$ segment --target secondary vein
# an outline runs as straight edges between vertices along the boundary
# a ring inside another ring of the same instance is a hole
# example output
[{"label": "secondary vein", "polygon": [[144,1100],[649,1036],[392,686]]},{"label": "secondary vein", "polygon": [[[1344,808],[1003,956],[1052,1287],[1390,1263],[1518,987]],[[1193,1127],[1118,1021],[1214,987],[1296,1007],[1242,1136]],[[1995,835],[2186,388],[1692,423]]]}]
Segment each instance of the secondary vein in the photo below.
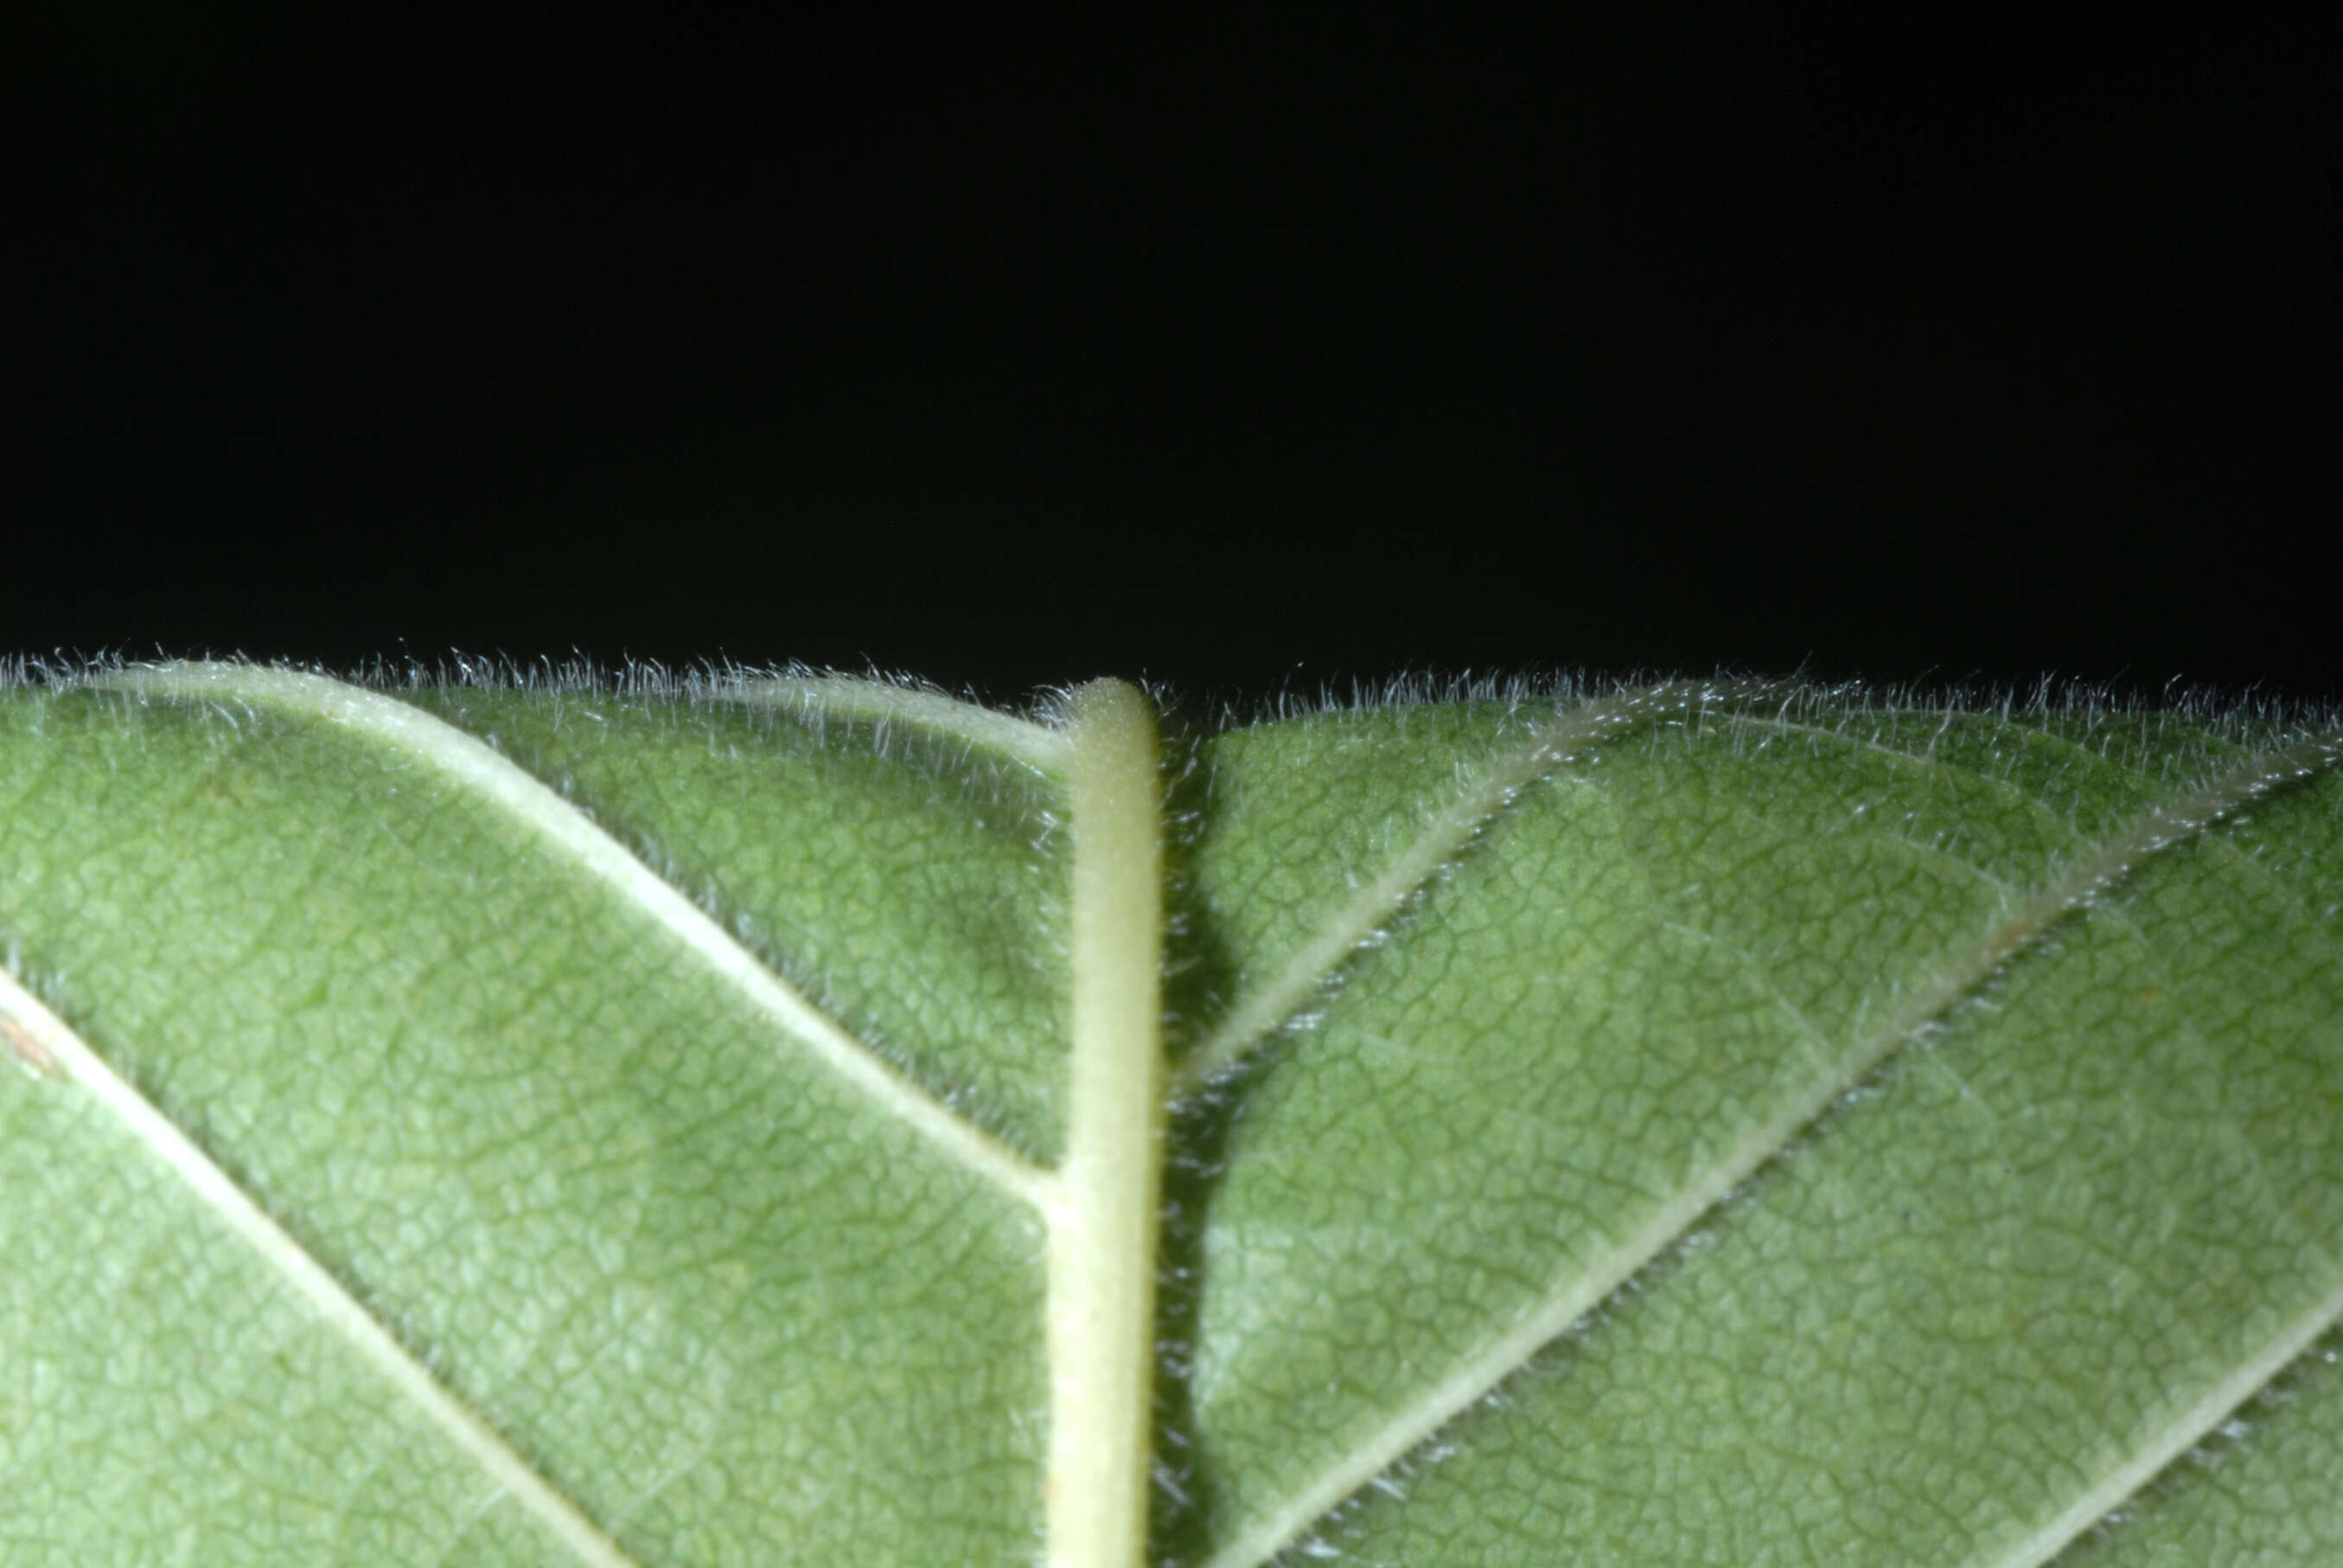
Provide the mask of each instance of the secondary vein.
[{"label": "secondary vein", "polygon": [[771,970],[693,903],[559,795],[485,743],[425,711],[385,695],[320,676],[264,667],[198,663],[118,671],[94,681],[99,686],[176,699],[247,702],[314,715],[364,734],[438,770],[455,783],[505,812],[666,928],[717,975],[866,1098],[958,1163],[1031,1204],[1041,1203],[1049,1174],[916,1085]]},{"label": "secondary vein", "polygon": [[635,1568],[633,1562],[581,1509],[430,1373],[330,1272],[276,1221],[163,1112],[106,1063],[80,1036],[10,977],[0,972],[0,1015],[39,1047],[59,1074],[92,1096],[269,1266],[404,1399],[481,1466],[494,1485],[540,1522],[588,1568]]},{"label": "secondary vein", "polygon": [[1255,1568],[1468,1408],[1656,1259],[1831,1104],[1927,1025],[1966,997],[2064,917],[2103,895],[2144,859],[2197,834],[2276,788],[2343,761],[2343,730],[2333,730],[2248,759],[2241,767],[2176,800],[2151,809],[2000,920],[1937,979],[1914,994],[1882,1028],[1856,1039],[1812,1081],[1683,1184],[1627,1236],[1573,1277],[1558,1281],[1545,1302],[1506,1332],[1457,1362],[1364,1442],[1314,1478],[1209,1559],[1205,1568]]},{"label": "secondary vein", "polygon": [[2343,1282],[2283,1326],[2236,1368],[2166,1422],[2058,1514],[1992,1559],[1989,1568],[2040,1568],[2228,1419],[2343,1319]]},{"label": "secondary vein", "polygon": [[1332,974],[1530,784],[1587,748],[1640,721],[1775,689],[1775,683],[1672,681],[1585,703],[1542,727],[1491,764],[1447,803],[1406,848],[1304,943],[1266,984],[1243,999],[1183,1060],[1172,1081],[1175,1098],[1185,1100],[1239,1061],[1318,992]]},{"label": "secondary vein", "polygon": [[869,719],[880,724],[901,722],[951,735],[978,748],[1001,753],[1051,778],[1063,778],[1071,765],[1072,745],[1063,731],[934,692],[873,680],[835,676],[803,676],[745,681],[730,692],[741,699],[776,705],[793,704],[811,712]]}]

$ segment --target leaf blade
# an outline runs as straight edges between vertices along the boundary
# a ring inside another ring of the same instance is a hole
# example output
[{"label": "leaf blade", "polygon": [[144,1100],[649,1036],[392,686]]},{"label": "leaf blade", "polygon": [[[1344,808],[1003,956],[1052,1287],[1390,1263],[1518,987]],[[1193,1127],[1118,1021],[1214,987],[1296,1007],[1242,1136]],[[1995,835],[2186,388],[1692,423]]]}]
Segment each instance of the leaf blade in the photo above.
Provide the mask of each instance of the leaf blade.
[{"label": "leaf blade", "polygon": [[[2033,915],[2016,921],[2015,930],[2039,929],[2046,917],[2053,916],[2103,883],[2112,867],[2132,858],[2132,852],[2146,844],[2168,838],[2176,822],[2199,819],[2207,810],[2225,801],[2233,806],[2254,794],[2264,771],[2251,766],[2232,775],[2227,784],[2217,785],[2161,815],[2153,810],[2137,819],[2129,839],[2119,834],[2096,857],[2084,857],[2037,899]],[[1312,1251],[1306,1237],[1302,1242],[1278,1240],[1274,1234],[1247,1232],[1226,1242],[1230,1254],[1240,1261],[1235,1266],[1242,1271],[1245,1258],[1279,1255],[1298,1246],[1308,1260],[1303,1271],[1321,1282],[1327,1295],[1339,1298],[1345,1289],[1371,1290],[1366,1284],[1345,1287],[1353,1271],[1336,1264],[1322,1247]],[[1255,1561],[1282,1540],[1309,1509],[1305,1503],[1279,1513],[1257,1513],[1251,1526],[1223,1538],[1223,1549],[1212,1561],[1233,1563]],[[1978,974],[2007,956],[2008,941],[1987,942],[1982,952],[1983,961],[1973,960],[1956,969],[1956,982],[1944,988],[1944,993],[1932,1000],[1923,995],[1920,1014],[1933,1014],[1947,996],[1958,996]],[[1382,1127],[1372,1132],[1357,1136],[1339,1145],[1343,1153],[1332,1153],[1332,1144],[1312,1152],[1320,1165],[1333,1166],[1362,1158],[1364,1148],[1404,1138],[1399,1131]],[[1244,1133],[1241,1129],[1232,1154],[1232,1185],[1242,1187],[1247,1160],[1252,1161],[1257,1172],[1262,1167],[1266,1153],[1272,1165],[1292,1157],[1279,1154],[1274,1148],[1243,1142]],[[1540,1104],[1534,1092],[1518,1084],[1504,1093],[1481,1095],[1477,1102],[1484,1108],[1483,1114],[1519,1115],[1523,1106],[1534,1109]],[[1302,1362],[1302,1370],[1294,1372],[1272,1402],[1310,1409],[1309,1397],[1301,1387],[1312,1378],[1331,1375],[1321,1370],[1327,1364],[1322,1360]],[[1376,1090],[1353,1086],[1330,1095],[1329,1104],[1359,1106],[1403,1098],[1403,1091],[1391,1084]],[[1273,1339],[1274,1349],[1250,1348],[1251,1365],[1271,1361],[1292,1366],[1302,1353],[1287,1342]],[[2331,737],[2310,747],[2307,753],[2298,749],[2282,757],[2276,771],[2292,777],[2298,772],[2307,756],[2323,759],[2332,751]],[[1259,1309],[1239,1327],[1232,1322],[1227,1332],[1231,1336],[1259,1341],[1264,1337],[1260,1332],[1263,1319],[1279,1317],[1280,1312],[1264,1308]],[[1505,1342],[1511,1349],[1538,1340],[1545,1329],[1561,1325],[1531,1320]],[[1463,981],[1463,985],[1502,986],[1496,972],[1484,965],[1471,973],[1473,978]],[[1466,1223],[1465,1216],[1443,1211],[1432,1230],[1447,1231]],[[1574,1081],[1582,1081],[1588,1068],[1583,1050],[1571,1059],[1565,1070],[1574,1075]],[[1297,1336],[1323,1335],[1331,1332],[1328,1323],[1314,1319],[1309,1326],[1296,1331]],[[1677,770],[1667,775],[1670,785],[1680,790],[1684,787],[1683,758],[1676,758]],[[1902,1035],[1905,1020],[1882,1031],[1880,1038],[1890,1042]],[[1310,1504],[1331,1501],[1324,1493],[1340,1489],[1337,1485],[1309,1493]],[[1647,1060],[1641,1047],[1629,1049],[1626,1053],[1638,1068]],[[1858,907],[1875,912],[1882,907],[1867,894],[1858,900]],[[1329,1030],[1339,1029],[1342,1011],[1340,1004],[1330,1010]],[[1405,1266],[1401,1257],[1391,1256],[1381,1266],[1388,1270],[1403,1270]],[[1558,1144],[1546,1157],[1550,1168],[1554,1159],[1564,1158],[1567,1144]],[[1347,1549],[1361,1549],[1358,1537],[1345,1533],[1340,1537]],[[1726,1159],[1722,1168],[1731,1170],[1754,1163],[1744,1159]],[[1670,1215],[1670,1223],[1660,1226],[1658,1235],[1674,1234],[1675,1221],[1684,1217]],[[1366,1233],[1364,1215],[1347,1222],[1359,1233]],[[1840,885],[1861,885],[1859,879],[1842,875],[1831,879]],[[1583,1124],[1575,1135],[1582,1142],[1597,1132]],[[1814,930],[1826,929],[1828,920],[1816,916],[1808,922]],[[1771,1131],[1756,1144],[1757,1153],[1773,1145]],[[1578,1223],[1601,1234],[1603,1224],[1581,1220]],[[1379,1502],[1361,1505],[1371,1514],[1384,1506]],[[1516,917],[1495,924],[1508,930],[1519,922]],[[1805,1119],[1802,1114],[1789,1115],[1784,1125],[1794,1125]],[[1241,1297],[1250,1286],[1241,1277],[1235,1292]],[[1656,993],[1656,984],[1648,982],[1640,987],[1644,993]],[[1456,1391],[1459,1398],[1471,1392],[1470,1380]],[[1262,1110],[1258,1101],[1246,1107],[1248,1117]],[[1356,1276],[1363,1282],[1374,1272],[1369,1266]],[[2047,865],[2051,858],[2037,850],[2037,862]],[[1567,1462],[1558,1454],[1545,1462],[1557,1465]],[[1401,1184],[1395,1174],[1386,1183],[1395,1191]],[[1482,1542],[1471,1550],[1493,1550],[1489,1543]],[[1506,1312],[1498,1312],[1495,1320],[1501,1323],[1510,1321]],[[1327,1419],[1312,1410],[1308,1419],[1313,1422]],[[1246,1460],[1237,1462],[1242,1469],[1253,1458],[1249,1448]],[[1233,1374],[1240,1383],[1253,1381],[1242,1374]],[[1209,1405],[1203,1417],[1209,1432],[1211,1417]],[[1290,1433],[1283,1445],[1290,1451],[1294,1445]],[[1631,1247],[1632,1254],[1643,1254],[1643,1245]],[[1600,1093],[1598,1079],[1588,1091]],[[1717,1070],[1712,1065],[1701,1070],[1712,1075]],[[1568,1198],[1556,1198],[1570,1211]],[[1825,1075],[1825,1082],[1834,1081],[1838,1075]],[[1924,1551],[1918,1558],[1936,1560]],[[1211,1334],[1208,1301],[1207,1338]],[[1443,1551],[1460,1550],[1453,1543]],[[1577,841],[1584,842],[1588,834],[1582,832]],[[1660,822],[1669,820],[1664,809]],[[1455,1003],[1443,1004],[1453,1012]],[[1360,1347],[1352,1344],[1348,1349],[1356,1352]],[[1563,1115],[1564,1111],[1553,1111],[1551,1114]],[[1418,1147],[1423,1146],[1421,1134],[1417,1137]],[[1785,1046],[1785,1060],[1791,1054]],[[1493,1245],[1484,1238],[1481,1245]],[[1735,1178],[1747,1173],[1743,1168]],[[1401,1031],[1387,1029],[1386,1035]],[[1869,1052],[1857,1051],[1857,1059]],[[1242,1494],[1242,1483],[1234,1487]],[[1655,974],[1654,982],[1665,977]],[[1745,871],[1740,880],[1748,881]],[[1701,883],[1688,884],[1697,890]],[[1420,1342],[1423,1330],[1416,1331]]]},{"label": "leaf blade", "polygon": [[[1370,1561],[1849,1560],[2175,1562],[2211,1542],[2287,1562],[2338,1532],[2330,1358],[2343,1257],[2343,798],[2334,741],[2253,714],[1926,709],[1855,694],[1752,687],[1635,715],[1636,693],[1525,736],[1520,699],[1307,717],[1202,741],[1172,913],[1198,979],[1175,987],[1196,1094],[1174,1124],[1159,1413],[1157,1560],[1233,1563],[1309,1543]],[[1100,1181],[1064,1169],[1074,950],[1117,920],[1071,915],[1081,833],[1061,731],[884,687],[635,679],[620,692],[482,686],[408,694],[739,951],[823,1010],[902,1091],[1013,1162],[1004,1182],[810,1058],[667,920],[434,764],[293,703],[150,704],[87,685],[0,695],[0,921],[11,968],[452,1392],[642,1562],[1095,1558],[1051,1513],[1050,1440],[1086,1430],[1050,1392],[1074,1364],[1045,1326],[1083,1277],[1114,1298],[1152,1279],[1145,1249],[1062,1246],[1068,1201],[1151,1172],[1146,1137],[1108,1139]],[[74,1047],[10,1021],[0,1102],[0,1245],[32,1266],[0,1286],[0,1534],[13,1560],[366,1561],[561,1561],[528,1512],[387,1397],[310,1302],[264,1278],[71,1081]],[[2248,1435],[2189,1446],[2242,1401]],[[2214,1464],[2250,1491],[2227,1502],[2189,1477]],[[1128,1390],[1100,1418],[1145,1418]]]},{"label": "leaf blade", "polygon": [[35,1040],[58,1079],[84,1090],[126,1134],[176,1176],[202,1208],[261,1260],[406,1402],[482,1468],[495,1493],[511,1496],[587,1568],[634,1568],[631,1560],[585,1513],[474,1412],[456,1398],[336,1276],[269,1216],[183,1132],[21,985],[0,974],[0,1014]]},{"label": "leaf blade", "polygon": [[[1038,1527],[1038,1427],[996,1419],[1040,1402],[1040,1234],[1032,1211],[838,1082],[811,1076],[768,1017],[727,990],[704,988],[666,927],[435,775],[297,716],[161,709],[88,690],[45,694],[7,716],[41,742],[0,747],[9,935],[61,1012],[300,1236],[466,1400],[651,1563],[729,1553],[809,1562],[957,1518],[1006,1555]],[[183,1478],[166,1492],[198,1497],[206,1473],[241,1474],[253,1416],[236,1389],[281,1386],[268,1341],[241,1338],[250,1287],[205,1282],[200,1251],[163,1274],[190,1273],[184,1311],[79,1296],[59,1312],[36,1278],[14,1280],[10,1362],[35,1391],[70,1369],[102,1391],[115,1317],[141,1324],[142,1365],[215,1364],[226,1386],[191,1440],[136,1457],[158,1417],[103,1422],[100,1412],[170,1399],[167,1380],[85,1402],[95,1427],[29,1453],[74,1498],[67,1458]],[[438,1521],[433,1552],[497,1536],[496,1512],[468,1528],[466,1487],[372,1428],[317,1407],[268,1479],[315,1533],[265,1561],[318,1557],[332,1539],[351,1562],[412,1559],[407,1520]],[[53,1199],[5,1215],[13,1252],[71,1262],[188,1245],[138,1171],[44,1134],[48,1157],[99,1167]],[[70,1507],[15,1520],[74,1532],[120,1522]],[[351,1386],[312,1356],[301,1385]],[[893,1245],[907,1228],[936,1239],[922,1257]],[[163,1519],[147,1548],[159,1554],[186,1521]]]},{"label": "leaf blade", "polygon": [[326,719],[367,739],[399,748],[532,830],[556,850],[638,908],[643,917],[663,925],[714,974],[818,1055],[828,1067],[950,1155],[1030,1202],[1037,1198],[1039,1171],[893,1072],[881,1057],[767,969],[688,900],[538,780],[469,735],[407,704],[327,678],[290,671],[213,663],[126,670],[103,683],[126,691],[178,699],[266,705]]}]

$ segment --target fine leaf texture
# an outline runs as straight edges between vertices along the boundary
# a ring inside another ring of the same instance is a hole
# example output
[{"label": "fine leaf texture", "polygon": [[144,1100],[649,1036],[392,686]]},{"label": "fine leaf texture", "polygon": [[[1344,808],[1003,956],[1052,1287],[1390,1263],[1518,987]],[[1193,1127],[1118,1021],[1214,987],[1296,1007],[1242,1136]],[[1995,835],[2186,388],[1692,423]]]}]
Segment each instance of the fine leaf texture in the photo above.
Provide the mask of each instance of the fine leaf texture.
[{"label": "fine leaf texture", "polygon": [[910,686],[791,675],[488,678],[364,686],[284,669],[192,665],[51,672],[0,689],[0,1561],[12,1564],[2299,1564],[2343,1561],[2343,745],[2333,714],[2113,705],[2083,693],[1989,705],[1745,679],[1412,693],[1231,723],[1159,719],[1137,691],[1098,682],[1030,717],[988,712]]}]

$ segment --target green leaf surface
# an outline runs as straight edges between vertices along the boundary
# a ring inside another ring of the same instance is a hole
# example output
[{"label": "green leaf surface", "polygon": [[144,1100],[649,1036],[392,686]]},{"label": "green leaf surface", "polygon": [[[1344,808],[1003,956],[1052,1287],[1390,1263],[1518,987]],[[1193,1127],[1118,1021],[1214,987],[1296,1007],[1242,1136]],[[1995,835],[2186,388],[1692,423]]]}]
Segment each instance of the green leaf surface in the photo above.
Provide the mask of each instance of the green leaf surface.
[{"label": "green leaf surface", "polygon": [[1750,680],[1414,698],[1163,731],[1131,689],[1100,682],[1028,719],[880,683],[781,677],[352,686],[282,669],[180,666],[91,671],[0,690],[0,1562],[32,1564],[1262,1563],[2297,1564],[2343,1561],[2343,744],[2331,716],[2048,700],[1982,709]]}]

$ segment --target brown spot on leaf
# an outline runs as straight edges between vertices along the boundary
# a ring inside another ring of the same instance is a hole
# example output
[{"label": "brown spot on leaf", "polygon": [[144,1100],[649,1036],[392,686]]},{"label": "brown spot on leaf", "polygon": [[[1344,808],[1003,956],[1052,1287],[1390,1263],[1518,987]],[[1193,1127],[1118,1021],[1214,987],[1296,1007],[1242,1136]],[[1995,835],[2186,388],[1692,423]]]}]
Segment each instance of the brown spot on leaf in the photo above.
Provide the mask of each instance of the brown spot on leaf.
[{"label": "brown spot on leaf", "polygon": [[5,1013],[0,1013],[0,1046],[5,1046],[7,1054],[30,1071],[49,1079],[62,1079],[65,1075],[62,1068],[44,1045],[16,1020]]}]

